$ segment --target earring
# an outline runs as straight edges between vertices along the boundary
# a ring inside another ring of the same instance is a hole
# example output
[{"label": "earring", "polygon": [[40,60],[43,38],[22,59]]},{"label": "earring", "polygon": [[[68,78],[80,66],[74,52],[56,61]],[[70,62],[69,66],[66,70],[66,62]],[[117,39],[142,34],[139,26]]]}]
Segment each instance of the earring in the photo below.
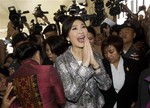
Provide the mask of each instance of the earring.
[{"label": "earring", "polygon": [[70,44],[70,41],[68,41],[68,44]]}]

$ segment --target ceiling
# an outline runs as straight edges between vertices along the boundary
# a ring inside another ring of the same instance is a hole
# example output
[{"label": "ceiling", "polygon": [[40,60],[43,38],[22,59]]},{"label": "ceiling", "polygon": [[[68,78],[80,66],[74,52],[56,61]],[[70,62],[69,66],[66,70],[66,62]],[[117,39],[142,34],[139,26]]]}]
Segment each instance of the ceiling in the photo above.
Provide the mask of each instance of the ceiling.
[{"label": "ceiling", "polygon": [[6,36],[6,32],[7,24],[9,20],[9,12],[8,7],[13,6],[15,6],[16,10],[21,10],[21,12],[29,10],[27,11],[31,12],[27,14],[23,14],[26,16],[28,24],[34,17],[33,14],[32,14],[34,10],[35,7],[39,4],[41,4],[41,7],[42,11],[47,11],[50,13],[46,14],[45,15],[49,18],[47,19],[51,22],[55,22],[53,20],[54,15],[53,15],[59,8],[60,10],[60,5],[64,5],[68,6],[72,4],[72,0],[0,0],[0,38],[5,34]]}]

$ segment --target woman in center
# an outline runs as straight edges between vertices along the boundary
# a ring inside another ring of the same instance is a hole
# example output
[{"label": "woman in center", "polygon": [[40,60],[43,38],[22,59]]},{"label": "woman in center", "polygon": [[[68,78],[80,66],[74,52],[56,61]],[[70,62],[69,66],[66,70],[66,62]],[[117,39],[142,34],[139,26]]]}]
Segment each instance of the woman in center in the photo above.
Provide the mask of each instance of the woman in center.
[{"label": "woman in center", "polygon": [[89,40],[87,37],[88,32],[85,23],[81,18],[76,16],[71,16],[73,17],[68,17],[64,22],[62,28],[62,36],[67,40],[70,45],[66,52],[65,52],[56,59],[55,65],[58,70],[60,73],[64,88],[65,94],[67,101],[65,108],[102,108],[105,102],[104,103],[104,98],[100,91],[100,89],[104,90],[108,90],[111,86],[112,82],[109,76],[106,72],[102,63],[102,60],[98,54],[92,50]]}]

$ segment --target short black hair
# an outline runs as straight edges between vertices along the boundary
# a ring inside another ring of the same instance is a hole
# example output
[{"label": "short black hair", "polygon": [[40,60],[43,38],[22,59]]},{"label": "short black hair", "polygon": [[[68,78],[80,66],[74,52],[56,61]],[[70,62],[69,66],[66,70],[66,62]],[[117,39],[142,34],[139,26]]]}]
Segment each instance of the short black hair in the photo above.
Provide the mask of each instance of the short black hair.
[{"label": "short black hair", "polygon": [[96,33],[95,29],[91,26],[88,26],[87,28],[88,32],[92,33],[94,36],[95,37],[96,37]]},{"label": "short black hair", "polygon": [[104,52],[105,48],[109,46],[109,45],[113,45],[116,49],[118,53],[122,51],[123,49],[123,41],[121,37],[119,36],[114,36],[112,35],[110,36],[103,41],[102,43],[101,50],[102,48],[102,53],[104,56]]},{"label": "short black hair", "polygon": [[133,29],[134,32],[136,32],[136,29],[134,25],[130,23],[127,22],[125,23],[120,26],[120,30],[124,28],[129,28]]},{"label": "short black hair", "polygon": [[12,39],[12,42],[11,43],[14,48],[17,44],[18,43],[22,41],[24,41],[28,40],[28,35],[27,34],[23,32],[24,33],[19,33],[15,35]]}]

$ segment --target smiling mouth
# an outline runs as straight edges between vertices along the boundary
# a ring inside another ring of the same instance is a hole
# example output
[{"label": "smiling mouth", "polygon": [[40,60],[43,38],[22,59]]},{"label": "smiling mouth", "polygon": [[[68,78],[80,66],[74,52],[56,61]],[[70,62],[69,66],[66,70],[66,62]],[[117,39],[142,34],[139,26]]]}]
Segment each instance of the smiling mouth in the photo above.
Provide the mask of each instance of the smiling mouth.
[{"label": "smiling mouth", "polygon": [[84,38],[86,37],[83,36],[78,38],[77,37],[78,42],[83,43],[84,42]]}]

